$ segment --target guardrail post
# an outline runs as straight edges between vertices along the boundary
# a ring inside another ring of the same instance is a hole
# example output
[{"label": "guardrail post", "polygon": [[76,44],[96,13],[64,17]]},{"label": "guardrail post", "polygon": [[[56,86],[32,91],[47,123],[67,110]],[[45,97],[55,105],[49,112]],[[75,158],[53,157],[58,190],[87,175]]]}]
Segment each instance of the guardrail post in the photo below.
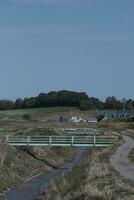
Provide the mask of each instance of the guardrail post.
[{"label": "guardrail post", "polygon": [[116,141],[118,141],[118,136],[116,136]]},{"label": "guardrail post", "polygon": [[29,144],[31,140],[30,141],[30,136],[27,136],[27,145],[29,145]]},{"label": "guardrail post", "polygon": [[97,130],[95,130],[95,135],[97,135]]},{"label": "guardrail post", "polygon": [[74,141],[74,136],[72,136],[71,139],[71,144],[73,147]]},{"label": "guardrail post", "polygon": [[94,136],[94,146],[96,146],[96,136]]},{"label": "guardrail post", "polygon": [[51,148],[52,140],[52,136],[49,136],[49,145]]},{"label": "guardrail post", "polygon": [[8,144],[9,140],[9,135],[8,135],[6,136],[5,137],[5,142],[7,142]]}]

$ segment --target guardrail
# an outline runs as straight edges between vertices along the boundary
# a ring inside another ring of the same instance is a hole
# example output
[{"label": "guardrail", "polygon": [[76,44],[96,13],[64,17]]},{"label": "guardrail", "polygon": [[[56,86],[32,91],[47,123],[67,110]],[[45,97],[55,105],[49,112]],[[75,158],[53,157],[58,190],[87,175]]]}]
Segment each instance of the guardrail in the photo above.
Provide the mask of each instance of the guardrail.
[{"label": "guardrail", "polygon": [[118,137],[116,136],[6,136],[4,141],[10,145],[15,146],[53,146],[80,146],[78,147],[82,146],[93,147],[93,146],[98,147],[102,147],[109,146],[116,142],[118,139]]},{"label": "guardrail", "polygon": [[71,134],[82,135],[99,135],[100,134],[100,130],[95,129],[91,128],[59,128],[58,131],[71,135]]}]

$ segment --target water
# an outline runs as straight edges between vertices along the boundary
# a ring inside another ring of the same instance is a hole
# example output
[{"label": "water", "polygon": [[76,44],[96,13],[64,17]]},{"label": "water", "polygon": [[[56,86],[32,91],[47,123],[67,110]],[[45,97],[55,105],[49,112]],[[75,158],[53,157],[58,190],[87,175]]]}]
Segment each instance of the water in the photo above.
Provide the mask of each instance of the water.
[{"label": "water", "polygon": [[63,172],[66,173],[72,170],[73,167],[80,161],[83,156],[86,149],[85,147],[81,147],[80,149],[79,147],[79,151],[75,158],[70,162],[67,163],[62,166],[61,166],[57,169],[53,169],[50,173],[46,174],[38,175],[40,176],[36,177],[29,181],[24,183],[22,187],[20,188],[9,191],[6,194],[6,200],[34,200],[38,197],[41,196],[45,189],[47,189],[51,181],[55,179],[55,178],[61,176]]}]

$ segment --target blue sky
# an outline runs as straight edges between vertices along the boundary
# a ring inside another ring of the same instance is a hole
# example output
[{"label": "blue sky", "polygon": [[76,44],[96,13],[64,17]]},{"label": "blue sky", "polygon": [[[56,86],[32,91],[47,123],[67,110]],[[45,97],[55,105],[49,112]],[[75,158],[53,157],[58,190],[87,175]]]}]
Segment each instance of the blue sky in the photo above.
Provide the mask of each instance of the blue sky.
[{"label": "blue sky", "polygon": [[120,99],[124,98],[134,98],[134,94],[131,88],[134,84],[134,1],[132,0],[0,0],[0,98],[14,99],[18,97],[35,96],[41,92],[47,92],[51,90],[60,90],[64,89],[80,91],[85,91],[90,95],[104,99],[108,96],[115,95]]}]

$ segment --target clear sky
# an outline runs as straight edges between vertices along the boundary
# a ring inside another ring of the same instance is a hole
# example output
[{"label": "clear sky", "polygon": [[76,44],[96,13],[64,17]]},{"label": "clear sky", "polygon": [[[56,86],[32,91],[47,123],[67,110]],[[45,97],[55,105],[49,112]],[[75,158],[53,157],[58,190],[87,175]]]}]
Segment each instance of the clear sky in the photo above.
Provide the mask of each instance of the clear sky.
[{"label": "clear sky", "polygon": [[0,98],[14,99],[18,97],[35,96],[42,92],[47,92],[51,90],[60,90],[64,89],[80,91],[85,91],[90,95],[104,99],[108,96],[114,95],[121,99],[124,97],[129,98],[134,98],[134,93],[132,88],[134,84],[134,0],[0,0]]}]

